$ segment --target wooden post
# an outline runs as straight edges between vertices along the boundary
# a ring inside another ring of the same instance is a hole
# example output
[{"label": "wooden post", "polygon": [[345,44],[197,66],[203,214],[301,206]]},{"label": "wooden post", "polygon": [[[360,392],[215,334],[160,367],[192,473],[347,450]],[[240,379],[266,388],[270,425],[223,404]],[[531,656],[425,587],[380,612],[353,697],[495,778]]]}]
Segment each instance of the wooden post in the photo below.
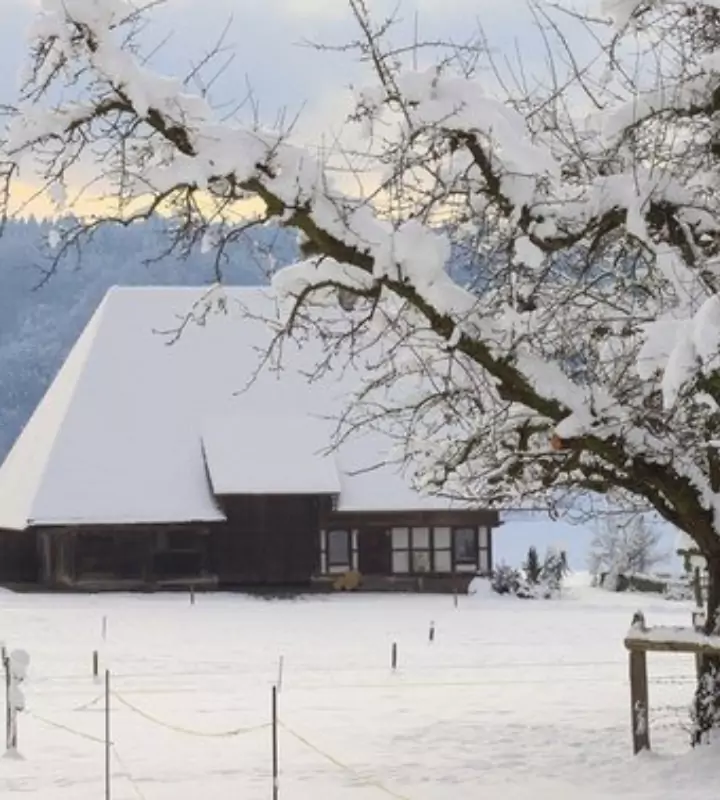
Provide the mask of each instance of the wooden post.
[{"label": "wooden post", "polygon": [[10,696],[11,692],[11,679],[9,657],[6,650],[3,647],[3,656],[2,656],[5,681],[6,720],[6,748],[10,751],[12,744],[12,712]]},{"label": "wooden post", "polygon": [[[700,610],[695,610],[692,615],[692,622],[694,630],[698,632],[703,632],[705,621],[705,616],[704,612]],[[699,652],[695,654],[696,677],[699,682],[703,672],[703,654]]]},{"label": "wooden post", "polygon": [[429,640],[432,644],[435,638],[435,625],[434,621],[431,621],[429,631]]},{"label": "wooden post", "polygon": [[110,671],[106,669],[105,674],[105,800],[111,800],[111,730],[110,707]]},{"label": "wooden post", "polygon": [[272,800],[278,800],[279,788],[279,765],[278,742],[277,698],[277,687],[273,685],[272,690],[271,704],[272,722]]},{"label": "wooden post", "polygon": [[393,671],[397,669],[397,643],[393,641],[391,651],[391,667]]},{"label": "wooden post", "polygon": [[634,754],[650,749],[649,724],[649,702],[646,651],[632,648],[629,652],[629,673],[631,688],[631,713],[633,748]]},{"label": "wooden post", "polygon": [[103,616],[102,621],[102,630],[101,628],[102,637],[103,641],[106,641],[107,637],[107,616]]},{"label": "wooden post", "polygon": [[699,567],[695,567],[693,574],[693,587],[696,606],[699,608],[703,608],[704,604],[703,599],[702,588],[701,573]]},{"label": "wooden post", "polygon": [[456,587],[453,592],[454,598],[454,607],[458,609],[458,591]]},{"label": "wooden post", "polygon": [[97,650],[93,650],[92,659],[93,678],[97,680],[99,676],[99,654]]},{"label": "wooden post", "polygon": [[191,605],[195,605],[195,590],[193,585],[191,585],[190,588],[190,601]]}]

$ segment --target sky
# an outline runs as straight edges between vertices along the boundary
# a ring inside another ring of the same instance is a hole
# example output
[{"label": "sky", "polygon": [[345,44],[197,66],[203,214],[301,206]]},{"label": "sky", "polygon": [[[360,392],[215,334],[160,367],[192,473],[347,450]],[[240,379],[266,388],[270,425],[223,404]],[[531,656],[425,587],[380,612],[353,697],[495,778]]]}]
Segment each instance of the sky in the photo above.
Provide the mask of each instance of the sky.
[{"label": "sky", "polygon": [[[154,11],[146,37],[149,45],[163,44],[154,57],[154,67],[170,74],[184,74],[212,46],[227,25],[226,46],[232,49],[235,58],[215,85],[214,101],[230,104],[245,95],[248,84],[260,103],[260,114],[265,123],[272,123],[280,109],[287,108],[289,117],[301,111],[296,139],[318,143],[341,130],[350,105],[348,86],[366,83],[368,76],[350,54],[318,50],[303,43],[312,42],[338,46],[356,39],[358,31],[344,0],[167,0],[164,6]],[[494,53],[512,59],[520,51],[527,74],[538,75],[545,71],[543,45],[526,0],[403,0],[398,7],[395,0],[368,0],[369,9],[380,19],[397,7],[401,21],[393,41],[412,42],[416,21],[419,40],[448,39],[461,43],[482,28]],[[496,540],[499,559],[518,564],[532,543],[541,548],[557,544],[568,550],[573,568],[584,570],[592,532],[588,527],[580,528],[539,519],[532,523],[509,523]],[[27,56],[27,31],[41,0],[0,0],[0,102],[12,102],[16,96],[20,71]],[[574,24],[563,19],[563,26],[572,28],[572,37],[582,51],[582,36]],[[39,202],[32,209],[43,214],[49,207]],[[667,548],[673,549],[672,537],[668,537]]]},{"label": "sky", "polygon": [[[358,38],[358,29],[345,0],[169,0],[153,11],[146,38],[151,47],[164,42],[154,58],[154,67],[172,74],[184,74],[214,43],[227,25],[226,45],[235,53],[234,61],[216,85],[215,101],[231,103],[244,95],[247,81],[261,104],[261,113],[267,123],[273,120],[278,110],[286,107],[291,114],[302,110],[298,132],[299,137],[314,141],[341,125],[349,107],[348,84],[364,82],[364,73],[351,54],[315,50],[303,42],[341,45]],[[527,0],[367,0],[373,16],[382,19],[396,9],[399,22],[392,42],[412,42],[417,18],[418,40],[447,39],[460,44],[483,28],[495,52],[514,55],[518,42],[530,73],[537,72],[535,60],[542,58],[542,43],[533,26]],[[0,102],[11,101],[16,95],[19,71],[26,58],[26,32],[41,0],[0,0]]]},{"label": "sky", "polygon": [[[350,88],[374,83],[366,65],[359,65],[355,54],[330,49],[358,40],[360,33],[346,0],[166,0],[155,3],[144,36],[147,51],[153,52],[151,64],[158,72],[184,77],[227,31],[223,43],[234,59],[214,84],[211,99],[222,115],[246,96],[248,85],[260,107],[261,123],[272,127],[281,111],[288,120],[300,114],[294,129],[294,143],[325,148],[339,138],[351,148],[357,141],[346,122],[353,98]],[[441,40],[462,44],[483,34],[499,66],[507,72],[509,63],[518,75],[518,58],[522,59],[522,72],[531,82],[549,74],[545,41],[539,30],[532,2],[544,2],[546,11],[556,5],[555,0],[365,0],[373,18],[379,21],[393,15],[398,21],[390,36],[394,45]],[[0,103],[12,103],[17,97],[20,73],[28,58],[28,30],[43,0],[0,0]],[[580,63],[595,51],[579,23],[567,15],[553,11],[553,19],[574,46]],[[54,209],[46,198],[23,205],[34,192],[26,173],[25,182],[15,181],[16,208],[22,208],[23,214],[51,215]],[[591,9],[602,0],[559,0],[577,10]],[[355,192],[357,175],[333,175],[346,191]],[[82,213],[98,211],[96,203],[91,200],[75,207]],[[420,65],[431,63],[435,57],[430,50],[421,50]],[[85,185],[92,171],[75,176],[77,186]],[[495,83],[489,70],[485,71],[488,83]],[[308,43],[329,46],[321,51]],[[248,117],[252,108],[245,104]]]},{"label": "sky", "polygon": [[[166,0],[165,5],[153,11],[148,40],[158,43],[170,35],[155,59],[155,66],[174,73],[181,73],[213,43],[228,24],[227,44],[233,48],[236,57],[221,85],[223,92],[236,97],[242,93],[246,76],[269,111],[286,105],[296,110],[305,104],[312,113],[332,117],[347,84],[358,75],[352,56],[326,52],[321,53],[301,43],[309,41],[338,45],[356,39],[358,32],[345,0]],[[465,40],[470,32],[482,26],[499,50],[508,51],[517,36],[526,34],[530,18],[524,0],[445,0],[402,0],[397,15],[404,21],[395,38],[412,39],[416,13],[420,39],[451,38],[457,42]],[[17,74],[25,54],[25,32],[41,0],[2,0],[0,15],[0,98],[7,99],[14,95]],[[396,7],[396,0],[369,0],[368,6],[381,19]]]},{"label": "sky", "polygon": [[[222,108],[229,108],[245,95],[248,84],[260,104],[260,116],[265,124],[272,124],[280,110],[287,109],[288,119],[300,112],[295,139],[304,144],[326,143],[345,128],[344,121],[351,106],[350,84],[364,85],[370,76],[352,54],[324,51],[308,46],[307,42],[338,46],[358,38],[358,29],[345,0],[168,0],[152,12],[145,36],[150,49],[162,44],[153,57],[153,67],[168,74],[183,75],[211,48],[227,25],[226,46],[232,50],[235,59],[214,86],[213,99]],[[525,0],[398,0],[368,0],[369,9],[378,20],[396,10],[400,22],[393,36],[393,42],[411,43],[417,23],[418,40],[447,40],[463,43],[482,28],[495,52],[512,56],[521,51],[529,74],[538,74],[543,57],[542,43]],[[19,73],[27,58],[27,31],[42,0],[0,0],[0,102],[12,102],[17,95]],[[48,208],[35,207],[43,214]]]}]

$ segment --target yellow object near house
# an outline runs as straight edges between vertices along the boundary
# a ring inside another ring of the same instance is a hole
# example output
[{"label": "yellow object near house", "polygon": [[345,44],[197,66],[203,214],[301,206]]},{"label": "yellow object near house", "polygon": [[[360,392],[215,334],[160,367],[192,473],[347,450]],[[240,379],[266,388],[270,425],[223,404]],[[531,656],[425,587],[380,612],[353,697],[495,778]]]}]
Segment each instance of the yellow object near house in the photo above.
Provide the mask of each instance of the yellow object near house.
[{"label": "yellow object near house", "polygon": [[338,591],[354,591],[361,585],[361,574],[356,570],[351,570],[344,573],[337,578],[334,583],[334,589]]}]

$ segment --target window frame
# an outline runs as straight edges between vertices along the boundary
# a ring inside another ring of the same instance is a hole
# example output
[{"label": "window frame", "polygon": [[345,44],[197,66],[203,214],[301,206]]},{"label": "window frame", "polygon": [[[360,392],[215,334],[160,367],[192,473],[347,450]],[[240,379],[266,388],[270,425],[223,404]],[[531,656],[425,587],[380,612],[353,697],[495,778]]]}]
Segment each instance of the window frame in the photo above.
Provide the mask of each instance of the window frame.
[{"label": "window frame", "polygon": [[[327,571],[334,569],[342,568],[351,569],[353,564],[353,534],[350,529],[337,527],[338,528],[330,528],[325,531],[325,563]],[[343,534],[345,537],[345,549],[346,559],[342,561],[336,561],[331,558],[331,543],[334,534]]]},{"label": "window frame", "polygon": [[[453,568],[455,572],[460,571],[466,571],[470,568],[478,569],[480,558],[479,533],[477,525],[460,525],[452,527],[452,538]],[[474,554],[474,559],[460,557],[458,545],[458,536],[461,532],[465,534],[469,532],[472,536],[472,543]]]},{"label": "window frame", "polygon": [[[410,524],[389,526],[388,533],[391,538],[391,570],[393,575],[415,577],[426,575],[451,576],[467,573],[487,573],[490,564],[491,552],[491,528],[482,523],[457,525],[414,525]],[[467,537],[467,542],[471,542],[474,558],[469,555],[463,556],[458,544],[462,536]],[[423,558],[418,554],[426,554],[428,570],[418,570],[416,558]],[[425,530],[427,530],[427,546],[416,547],[416,539],[425,539]],[[398,561],[403,566],[407,565],[407,570],[397,570]],[[415,529],[422,530],[422,535],[415,537]],[[441,560],[447,568],[438,569]],[[443,546],[437,547],[440,542]]]}]

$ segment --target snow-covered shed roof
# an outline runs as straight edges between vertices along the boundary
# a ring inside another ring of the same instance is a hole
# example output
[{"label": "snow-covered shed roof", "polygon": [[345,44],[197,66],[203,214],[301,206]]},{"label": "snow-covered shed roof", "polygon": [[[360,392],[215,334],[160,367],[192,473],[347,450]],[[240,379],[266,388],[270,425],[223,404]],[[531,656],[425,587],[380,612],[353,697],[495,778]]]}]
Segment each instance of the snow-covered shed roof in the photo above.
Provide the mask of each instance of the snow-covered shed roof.
[{"label": "snow-covered shed roof", "polygon": [[212,314],[204,325],[188,324],[174,344],[164,332],[176,328],[207,289],[154,287],[150,288],[114,288],[107,294],[0,469],[0,528],[24,529],[29,525],[208,521],[224,519],[213,493],[291,492],[338,493],[340,510],[390,510],[444,508],[449,502],[416,494],[395,464],[369,469],[386,460],[390,442],[375,431],[349,440],[333,453],[327,453],[334,422],[359,375],[346,369],[339,378],[309,382],[304,373],[320,357],[321,342],[312,339],[285,349],[283,370],[264,369],[248,390],[243,391],[272,335],[267,324],[257,317],[273,317],[275,302],[268,288],[225,288],[228,299],[250,313]]},{"label": "snow-covered shed roof", "polygon": [[232,414],[207,420],[202,428],[202,444],[209,476],[214,494],[218,496],[238,494],[320,494],[339,495],[341,490],[340,478],[333,454],[327,452],[327,424],[323,421],[295,414],[291,408],[285,415]]}]

